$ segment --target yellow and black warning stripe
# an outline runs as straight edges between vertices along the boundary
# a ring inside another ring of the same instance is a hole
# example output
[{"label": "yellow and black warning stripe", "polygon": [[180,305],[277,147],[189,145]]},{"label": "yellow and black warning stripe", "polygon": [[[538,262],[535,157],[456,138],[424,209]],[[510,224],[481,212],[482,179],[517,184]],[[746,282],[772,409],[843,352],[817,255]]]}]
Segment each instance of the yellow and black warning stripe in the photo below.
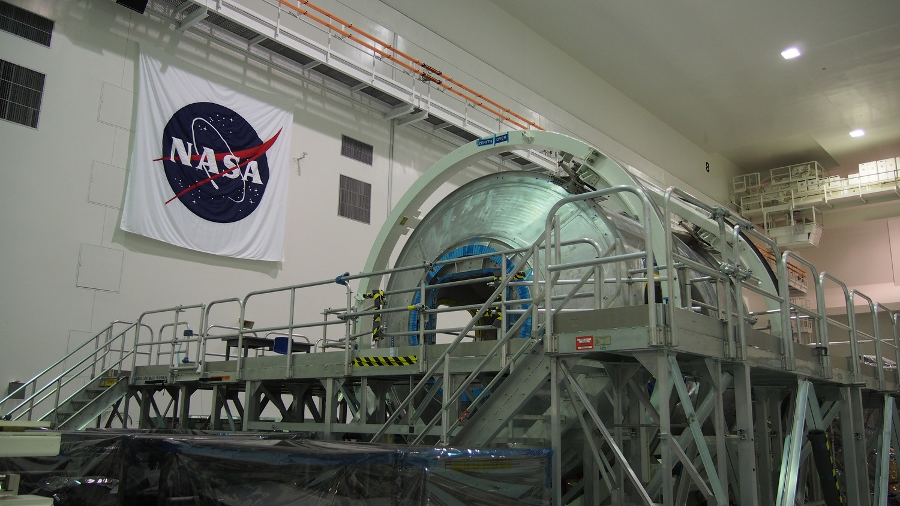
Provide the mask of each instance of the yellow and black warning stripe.
[{"label": "yellow and black warning stripe", "polygon": [[359,357],[354,359],[354,366],[402,366],[415,365],[417,362],[417,356],[402,356],[400,357]]},{"label": "yellow and black warning stripe", "polygon": [[381,310],[386,302],[383,290],[373,290],[372,292],[366,293],[363,296],[368,299],[373,299],[374,303],[373,309],[376,311],[373,322],[372,339],[376,342],[382,340],[382,333]]}]

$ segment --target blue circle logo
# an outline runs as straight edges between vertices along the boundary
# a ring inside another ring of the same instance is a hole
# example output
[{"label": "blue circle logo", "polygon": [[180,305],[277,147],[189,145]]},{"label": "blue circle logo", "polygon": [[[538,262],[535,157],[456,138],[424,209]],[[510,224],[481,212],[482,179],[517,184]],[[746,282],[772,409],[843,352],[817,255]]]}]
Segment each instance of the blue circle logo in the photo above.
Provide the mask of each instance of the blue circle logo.
[{"label": "blue circle logo", "polygon": [[259,206],[268,184],[270,172],[266,152],[276,140],[281,130],[264,143],[253,127],[235,111],[215,103],[201,102],[184,106],[171,117],[163,130],[162,143],[162,157],[154,161],[163,161],[166,177],[174,195],[166,204],[177,199],[194,214],[208,221],[220,223],[233,223],[246,218]]}]

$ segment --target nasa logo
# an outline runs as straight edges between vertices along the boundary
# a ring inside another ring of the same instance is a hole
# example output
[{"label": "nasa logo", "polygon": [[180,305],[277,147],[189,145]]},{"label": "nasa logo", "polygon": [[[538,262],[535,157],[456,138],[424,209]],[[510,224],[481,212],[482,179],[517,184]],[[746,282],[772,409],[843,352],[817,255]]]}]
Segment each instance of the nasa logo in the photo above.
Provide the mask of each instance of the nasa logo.
[{"label": "nasa logo", "polygon": [[162,157],[154,160],[163,162],[166,177],[175,195],[166,204],[177,199],[194,214],[208,221],[220,223],[233,223],[246,218],[259,206],[268,184],[270,172],[266,153],[280,135],[281,129],[270,139],[263,142],[253,127],[235,111],[216,103],[200,102],[184,106],[171,116],[162,133]]}]

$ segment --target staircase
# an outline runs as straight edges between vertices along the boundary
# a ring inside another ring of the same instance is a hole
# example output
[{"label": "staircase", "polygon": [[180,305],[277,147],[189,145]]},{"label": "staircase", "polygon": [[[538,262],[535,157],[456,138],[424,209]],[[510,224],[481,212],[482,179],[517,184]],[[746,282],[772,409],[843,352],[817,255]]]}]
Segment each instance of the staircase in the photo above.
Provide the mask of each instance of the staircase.
[{"label": "staircase", "polygon": [[112,407],[116,408],[127,393],[130,375],[124,371],[110,371],[110,373],[93,379],[56,408],[44,416],[43,420],[50,421],[55,428],[69,430],[81,430],[104,413],[107,409]]},{"label": "staircase", "polygon": [[[35,420],[50,421],[53,428],[75,430],[83,429],[112,406],[115,415],[120,402],[127,395],[131,372],[122,370],[124,364],[131,364],[134,350],[129,344],[138,325],[133,323],[116,321],[90,338],[0,400],[0,418],[7,420]],[[90,378],[85,385],[76,388],[77,381]]]},{"label": "staircase", "polygon": [[[550,374],[549,361],[545,355],[543,346],[539,346],[533,354],[528,354],[508,377],[491,393],[491,397],[475,412],[452,438],[452,444],[475,447],[485,447],[502,431],[507,428],[509,422],[523,411],[528,401],[534,398],[534,394],[547,384]],[[531,413],[521,414],[524,420]]]}]

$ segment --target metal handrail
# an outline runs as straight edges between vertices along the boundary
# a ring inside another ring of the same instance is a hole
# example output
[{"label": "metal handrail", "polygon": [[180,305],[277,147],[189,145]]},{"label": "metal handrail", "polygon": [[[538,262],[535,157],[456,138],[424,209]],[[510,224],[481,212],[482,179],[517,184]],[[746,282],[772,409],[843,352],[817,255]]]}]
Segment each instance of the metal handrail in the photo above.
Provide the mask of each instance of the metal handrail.
[{"label": "metal handrail", "polygon": [[[545,220],[543,238],[536,241],[533,247],[538,248],[540,240],[545,250],[545,257],[548,284],[544,287],[547,292],[552,294],[553,279],[550,262],[552,245],[551,238],[551,232],[555,232],[557,240],[555,253],[559,257],[559,224],[555,217],[562,207],[571,203],[600,198],[613,194],[624,193],[633,193],[641,202],[643,216],[646,222],[642,230],[645,250],[643,257],[646,269],[650,269],[655,265],[652,244],[652,228],[649,218],[654,211],[644,189],[633,186],[618,185],[612,187],[567,197],[559,200],[550,209]],[[650,346],[659,344],[655,305],[655,279],[648,279],[647,294],[647,302],[651,309],[648,313],[649,341]],[[552,335],[553,319],[551,315],[546,322],[546,331],[548,335]],[[574,261],[573,266],[580,263]]]},{"label": "metal handrail", "polygon": [[[858,340],[855,325],[855,317],[852,321],[850,315],[855,312],[850,295],[850,291],[846,284],[840,280],[824,271],[817,276],[819,280],[816,284],[816,293],[817,301],[821,301],[821,305],[825,304],[824,284],[825,280],[830,280],[839,286],[843,290],[845,298],[845,305],[848,316],[848,330],[850,338],[851,358],[851,373],[853,382],[859,381],[859,361]],[[828,324],[834,322],[826,316],[823,328],[823,338],[827,343],[828,339]]]},{"label": "metal handrail", "polygon": [[[181,313],[187,310],[194,309],[200,309],[201,319],[199,328],[204,328],[205,324],[203,318],[205,314],[206,304],[195,304],[193,305],[180,305],[167,308],[148,311],[143,312],[137,320],[138,326],[135,333],[133,348],[136,352],[139,346],[149,346],[152,353],[153,345],[157,345],[157,353],[159,353],[160,345],[167,342],[162,340],[160,335],[160,341],[156,341],[152,333],[150,342],[140,342],[140,327],[145,317],[152,315],[166,313],[170,312],[174,313],[174,323],[177,325]],[[132,357],[131,371],[135,369],[138,354],[134,353]],[[169,342],[173,343],[178,341],[177,337]],[[171,355],[170,362],[174,360],[174,355]],[[174,365],[170,363],[170,368]]]},{"label": "metal handrail", "polygon": [[102,330],[95,334],[73,350],[34,376],[17,388],[8,394],[0,400],[0,406],[1,406],[20,392],[25,390],[29,384],[36,383],[37,380],[57,366],[63,363],[74,354],[79,351],[92,341],[96,339],[101,335],[111,330],[113,326],[119,323],[128,323],[133,326],[134,324],[130,322],[123,322],[116,320]]},{"label": "metal handrail", "polygon": [[[308,288],[333,284],[341,284],[337,279],[344,279],[339,276],[338,278],[318,281],[289,286],[253,291],[245,295],[241,302],[238,329],[238,340],[237,347],[239,350],[243,349],[243,337],[245,333],[244,325],[246,314],[247,305],[250,298],[255,296],[269,294],[278,293],[287,291],[290,292],[290,301],[289,324],[285,327],[275,327],[256,330],[258,331],[275,331],[286,330],[291,334],[295,328],[301,328],[301,325],[294,325],[295,302],[296,292],[299,289]],[[243,354],[239,352],[237,358],[236,373],[237,379],[243,378]],[[286,376],[290,376],[291,372],[291,354],[288,352],[286,359]],[[348,308],[352,304],[348,295]],[[310,324],[305,326],[317,326],[322,324],[314,325]]]},{"label": "metal handrail", "polygon": [[[96,364],[100,350],[107,350],[102,353],[102,358],[110,353],[112,344],[120,338],[123,338],[123,345],[120,350],[120,358],[116,365],[121,365],[123,357],[128,355],[124,353],[124,337],[131,329],[138,329],[142,326],[146,326],[152,334],[153,330],[148,326],[142,325],[138,322],[126,322],[117,320],[90,338],[50,366],[46,368],[23,384],[0,401],[1,406],[20,391],[25,391],[28,385],[32,385],[32,394],[26,397],[3,416],[11,416],[27,404],[28,408],[15,416],[15,420],[27,415],[30,419],[35,407],[45,401],[50,395],[56,395],[56,400],[53,410],[59,407],[59,393],[61,388],[69,383],[76,375],[80,374]],[[102,344],[98,344],[93,353],[87,355],[76,363],[70,366],[40,388],[37,387],[38,380],[72,357],[90,343],[106,333],[111,333],[116,324],[126,324],[126,328],[107,340]],[[63,384],[62,379],[91,358],[95,357],[93,361],[88,364]],[[39,399],[37,398],[49,389],[56,383],[56,388]],[[127,352],[131,354],[134,350]]]},{"label": "metal handrail", "polygon": [[[674,318],[676,297],[676,281],[677,271],[667,267],[679,265],[704,274],[717,281],[717,290],[727,290],[726,294],[720,298],[725,307],[708,308],[717,311],[726,321],[726,343],[728,355],[742,359],[747,356],[746,335],[743,301],[741,291],[745,287],[770,299],[778,296],[758,287],[746,284],[748,279],[759,281],[748,271],[741,272],[741,262],[739,245],[741,233],[745,232],[759,235],[753,229],[752,223],[721,206],[713,206],[705,203],[677,187],[671,186],[665,192],[663,198],[663,215],[666,262],[667,311],[670,322]],[[678,254],[675,249],[671,218],[673,196],[709,214],[710,218],[715,220],[721,244],[720,248],[723,271],[718,271]],[[731,256],[729,256],[728,234],[729,227],[725,219],[729,220],[731,236]],[[681,301],[681,307],[692,307],[692,300]],[[736,295],[732,300],[728,287],[733,287]],[[772,243],[775,252],[777,247]],[[768,242],[767,237],[762,240]]]},{"label": "metal handrail", "polygon": [[890,341],[891,345],[894,349],[895,361],[895,382],[900,386],[900,326],[900,321],[898,321],[898,317],[900,314],[892,310],[879,302],[875,303],[876,308],[880,308],[886,311],[889,315],[892,325],[893,334],[890,340],[886,339],[879,339],[883,342]]},{"label": "metal handrail", "polygon": [[[200,363],[200,371],[201,376],[206,373],[207,365],[206,354],[207,356],[207,343],[209,330],[214,327],[229,328],[216,325],[210,325],[206,327],[201,327],[202,332],[200,345],[201,349],[198,355],[198,360]],[[218,299],[207,304],[202,321],[205,322],[209,322],[209,317],[212,307],[230,302],[234,302],[238,304],[240,309],[239,313],[243,313],[243,303],[240,298],[234,297],[235,298]]]},{"label": "metal handrail", "polygon": [[[820,283],[818,272],[815,266],[792,251],[788,250],[783,253],[777,266],[778,272],[779,290],[782,296],[780,320],[782,333],[781,338],[786,370],[791,370],[795,367],[794,358],[794,343],[790,315],[792,307],[797,308],[798,306],[792,304],[788,295],[789,291],[787,267],[791,258],[807,267],[812,273],[816,284]],[[815,318],[820,339],[824,339],[824,346],[827,346],[827,336],[821,336],[822,323],[824,312],[824,306],[820,304],[817,312],[803,311]]]},{"label": "metal handrail", "polygon": [[[42,420],[47,418],[58,409],[76,397],[84,388],[91,384],[87,383],[82,389],[75,390],[71,395],[61,402],[57,401],[55,406],[43,416],[41,418]],[[117,362],[101,371],[100,376],[102,376],[110,371],[115,370],[116,366],[121,365],[122,361],[135,351],[131,350],[117,361]],[[59,390],[77,377],[88,368],[93,366],[96,362],[93,364],[87,364],[78,372],[71,376],[66,381],[59,384],[57,389]],[[46,396],[36,403],[36,405],[40,405],[42,401],[51,395],[53,395],[57,392],[49,392]],[[109,350],[104,354],[107,354],[113,350]],[[60,422],[57,418],[57,426]]]},{"label": "metal handrail", "polygon": [[279,332],[273,331],[268,333],[263,337],[268,339],[268,336],[273,335],[280,337],[301,338],[309,344],[311,344],[311,342],[307,336],[298,334],[290,334]]},{"label": "metal handrail", "polygon": [[877,311],[876,307],[871,298],[852,288],[849,293],[849,306],[855,309],[848,316],[854,337],[858,340],[859,333],[856,324],[855,306],[852,301],[857,297],[861,298],[868,303],[870,313],[872,317],[873,327],[873,335],[876,359],[877,370],[876,372],[879,389],[883,389],[884,385],[884,365],[881,350],[881,342],[879,334]]}]

